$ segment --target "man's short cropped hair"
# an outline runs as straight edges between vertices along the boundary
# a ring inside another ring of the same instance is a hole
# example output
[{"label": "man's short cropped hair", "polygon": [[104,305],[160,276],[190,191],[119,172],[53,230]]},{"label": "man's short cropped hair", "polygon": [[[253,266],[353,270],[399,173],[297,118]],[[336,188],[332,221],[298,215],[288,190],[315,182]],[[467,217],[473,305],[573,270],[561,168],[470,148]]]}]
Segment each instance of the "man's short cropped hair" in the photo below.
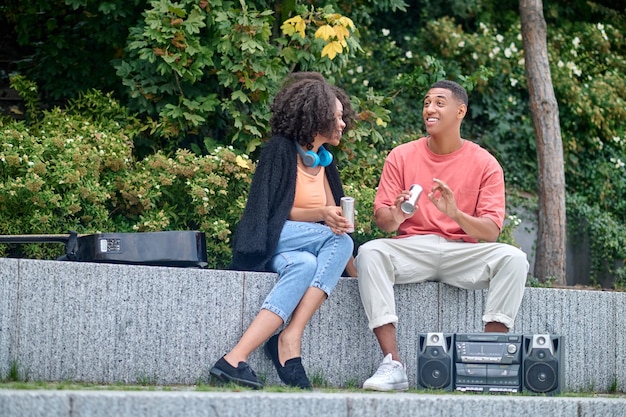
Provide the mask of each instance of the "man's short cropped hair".
[{"label": "man's short cropped hair", "polygon": [[449,90],[452,92],[453,96],[462,101],[467,107],[469,102],[468,95],[465,89],[459,84],[453,81],[449,80],[441,80],[434,83],[430,88],[440,88]]}]

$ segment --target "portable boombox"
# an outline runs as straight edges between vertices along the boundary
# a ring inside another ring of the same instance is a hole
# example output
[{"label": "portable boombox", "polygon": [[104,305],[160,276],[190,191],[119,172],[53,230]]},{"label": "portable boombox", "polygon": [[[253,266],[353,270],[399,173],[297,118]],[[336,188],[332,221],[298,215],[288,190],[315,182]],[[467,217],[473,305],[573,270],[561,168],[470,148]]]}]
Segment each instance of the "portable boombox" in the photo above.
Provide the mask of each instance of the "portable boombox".
[{"label": "portable boombox", "polygon": [[204,267],[208,265],[205,233],[196,231],[170,231],[127,233],[102,233],[83,235],[71,231],[66,235],[0,235],[0,243],[43,243],[52,242],[65,243],[66,249],[65,254],[57,260],[162,266],[185,267]]},{"label": "portable boombox", "polygon": [[464,392],[497,393],[517,393],[525,390],[531,392],[553,394],[560,392],[563,376],[562,345],[562,337],[545,334],[529,335],[496,333],[457,334],[437,333],[419,333],[417,388],[453,390]]}]

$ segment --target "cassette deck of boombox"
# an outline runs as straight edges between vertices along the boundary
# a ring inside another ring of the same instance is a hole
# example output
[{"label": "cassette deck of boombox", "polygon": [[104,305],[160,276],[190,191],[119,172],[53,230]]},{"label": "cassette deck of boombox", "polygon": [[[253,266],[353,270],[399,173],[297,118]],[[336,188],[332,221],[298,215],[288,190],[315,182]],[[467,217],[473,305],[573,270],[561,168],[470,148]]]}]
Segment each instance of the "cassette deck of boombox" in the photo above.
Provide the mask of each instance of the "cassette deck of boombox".
[{"label": "cassette deck of boombox", "polygon": [[457,391],[490,392],[511,392],[515,393],[521,391],[522,362],[522,335],[486,333],[482,334],[460,334],[455,337],[454,348],[454,386]]}]

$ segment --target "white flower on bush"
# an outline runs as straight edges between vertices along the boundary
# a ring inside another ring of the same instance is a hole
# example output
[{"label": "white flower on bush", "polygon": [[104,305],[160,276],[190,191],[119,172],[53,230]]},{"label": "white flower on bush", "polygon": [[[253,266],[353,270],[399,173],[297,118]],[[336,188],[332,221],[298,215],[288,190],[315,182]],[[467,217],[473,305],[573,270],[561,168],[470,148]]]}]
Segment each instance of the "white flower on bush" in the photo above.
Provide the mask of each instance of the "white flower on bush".
[{"label": "white flower on bush", "polygon": [[385,37],[389,35],[390,34],[390,30],[385,28],[383,28],[382,31],[383,36],[385,36]]},{"label": "white flower on bush", "polygon": [[581,42],[579,37],[577,35],[572,41],[573,45],[577,48],[579,46],[580,42]]},{"label": "white flower on bush", "polygon": [[580,76],[582,73],[582,71],[577,67],[575,63],[570,61],[566,65],[567,67],[571,72],[577,76]]},{"label": "white flower on bush", "polygon": [[607,41],[608,41],[608,38],[604,29],[604,25],[602,23],[598,23],[597,27],[600,31],[604,40]]},{"label": "white flower on bush", "polygon": [[465,46],[465,42],[464,41],[460,41],[458,44],[458,45],[459,48],[463,48]]},{"label": "white flower on bush", "polygon": [[592,142],[600,149],[602,149],[604,144],[600,138],[596,136],[597,137],[592,138]]},{"label": "white flower on bush", "polygon": [[405,54],[406,58],[410,59],[413,58],[413,55],[411,51],[407,51]]},{"label": "white flower on bush", "polygon": [[514,226],[519,226],[522,222],[522,220],[518,217],[515,215],[509,215],[508,218],[509,222]]},{"label": "white flower on bush", "polygon": [[497,36],[496,34],[496,39],[499,43],[503,42],[504,38],[502,35],[498,34]]},{"label": "white flower on bush", "polygon": [[363,71],[363,67],[361,66],[357,66],[356,71],[358,73],[362,73]]},{"label": "white flower on bush", "polygon": [[367,87],[369,84],[369,80],[363,80],[363,85]]},{"label": "white flower on bush", "polygon": [[510,79],[510,83],[512,87],[515,87],[519,81],[517,79],[511,78]]},{"label": "white flower on bush", "polygon": [[625,165],[625,164],[621,159],[615,158],[611,157],[613,158],[610,158],[611,163],[615,164],[615,167],[616,169],[620,169],[624,167]]}]

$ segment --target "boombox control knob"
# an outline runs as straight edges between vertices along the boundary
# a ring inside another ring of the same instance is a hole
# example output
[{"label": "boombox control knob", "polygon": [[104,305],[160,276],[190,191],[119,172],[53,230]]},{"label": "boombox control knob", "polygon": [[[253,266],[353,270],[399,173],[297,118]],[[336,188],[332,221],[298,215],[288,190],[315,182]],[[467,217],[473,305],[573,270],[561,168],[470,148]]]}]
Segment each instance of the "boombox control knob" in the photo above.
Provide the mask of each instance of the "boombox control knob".
[{"label": "boombox control knob", "polygon": [[513,354],[516,353],[517,349],[516,345],[514,344],[509,344],[507,347],[507,351],[509,354]]}]

